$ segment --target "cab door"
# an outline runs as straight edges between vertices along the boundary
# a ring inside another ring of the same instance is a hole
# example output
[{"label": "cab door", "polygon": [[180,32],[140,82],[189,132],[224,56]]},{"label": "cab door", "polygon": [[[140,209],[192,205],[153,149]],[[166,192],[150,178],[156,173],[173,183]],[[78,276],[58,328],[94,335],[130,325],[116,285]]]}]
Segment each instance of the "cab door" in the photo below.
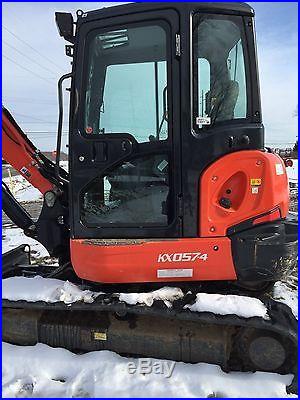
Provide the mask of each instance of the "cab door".
[{"label": "cab door", "polygon": [[179,63],[178,44],[179,18],[175,10],[160,10],[96,20],[87,18],[78,28],[78,41],[76,45],[73,71],[75,76],[72,89],[70,144],[70,156],[71,238],[127,238],[180,237],[182,233],[180,209],[181,185],[179,83]]}]

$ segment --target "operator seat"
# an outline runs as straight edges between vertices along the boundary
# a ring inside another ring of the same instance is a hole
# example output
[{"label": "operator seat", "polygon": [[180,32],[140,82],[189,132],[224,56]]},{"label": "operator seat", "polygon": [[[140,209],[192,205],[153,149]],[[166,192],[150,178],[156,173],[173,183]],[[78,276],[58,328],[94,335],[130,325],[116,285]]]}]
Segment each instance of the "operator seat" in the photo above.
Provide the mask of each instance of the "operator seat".
[{"label": "operator seat", "polygon": [[222,90],[220,90],[218,94],[211,96],[216,98],[215,102],[212,108],[211,115],[212,121],[217,122],[223,121],[230,120],[234,119],[234,112],[238,97],[239,93],[239,85],[237,81],[230,80],[226,84],[222,85]]}]

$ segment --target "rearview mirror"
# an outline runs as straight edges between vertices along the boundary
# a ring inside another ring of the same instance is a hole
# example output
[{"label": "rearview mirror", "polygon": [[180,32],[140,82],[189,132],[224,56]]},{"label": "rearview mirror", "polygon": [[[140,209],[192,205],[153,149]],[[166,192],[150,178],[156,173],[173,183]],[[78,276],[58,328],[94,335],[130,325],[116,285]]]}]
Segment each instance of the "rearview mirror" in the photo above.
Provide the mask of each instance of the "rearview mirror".
[{"label": "rearview mirror", "polygon": [[72,43],[74,42],[73,27],[73,17],[71,13],[68,13],[56,12],[55,15],[56,22],[60,36],[64,37],[64,39]]}]

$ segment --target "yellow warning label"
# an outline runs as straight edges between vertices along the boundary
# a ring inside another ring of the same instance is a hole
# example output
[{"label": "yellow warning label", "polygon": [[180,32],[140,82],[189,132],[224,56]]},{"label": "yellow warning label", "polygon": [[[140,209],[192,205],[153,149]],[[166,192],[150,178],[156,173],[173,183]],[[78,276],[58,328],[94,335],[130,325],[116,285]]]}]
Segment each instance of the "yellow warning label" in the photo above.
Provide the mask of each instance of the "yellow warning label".
[{"label": "yellow warning label", "polygon": [[251,178],[250,181],[251,186],[260,186],[262,182],[263,181],[259,178]]},{"label": "yellow warning label", "polygon": [[107,339],[107,334],[104,332],[94,332],[94,340],[101,340],[106,341]]}]

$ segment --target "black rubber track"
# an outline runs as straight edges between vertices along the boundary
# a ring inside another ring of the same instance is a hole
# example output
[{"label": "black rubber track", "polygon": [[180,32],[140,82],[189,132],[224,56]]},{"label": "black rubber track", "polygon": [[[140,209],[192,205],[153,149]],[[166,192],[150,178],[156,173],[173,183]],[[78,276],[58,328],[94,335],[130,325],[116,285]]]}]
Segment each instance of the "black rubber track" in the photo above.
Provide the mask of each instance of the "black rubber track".
[{"label": "black rubber track", "polygon": [[[31,345],[40,342],[56,347],[63,347],[76,352],[84,352],[105,349],[132,356],[144,356],[190,362],[211,362],[219,365],[226,371],[265,371],[285,374],[292,373],[297,377],[297,321],[288,306],[272,300],[264,300],[270,319],[265,319],[258,317],[244,318],[233,315],[218,315],[208,312],[192,312],[184,307],[188,304],[193,304],[195,296],[188,293],[183,299],[172,302],[172,308],[168,308],[162,301],[155,301],[151,307],[140,305],[130,305],[119,301],[117,294],[102,294],[91,304],[79,302],[70,305],[60,302],[52,303],[3,300],[3,340],[19,345]],[[293,393],[297,393],[297,382],[295,378],[288,390]]]}]

